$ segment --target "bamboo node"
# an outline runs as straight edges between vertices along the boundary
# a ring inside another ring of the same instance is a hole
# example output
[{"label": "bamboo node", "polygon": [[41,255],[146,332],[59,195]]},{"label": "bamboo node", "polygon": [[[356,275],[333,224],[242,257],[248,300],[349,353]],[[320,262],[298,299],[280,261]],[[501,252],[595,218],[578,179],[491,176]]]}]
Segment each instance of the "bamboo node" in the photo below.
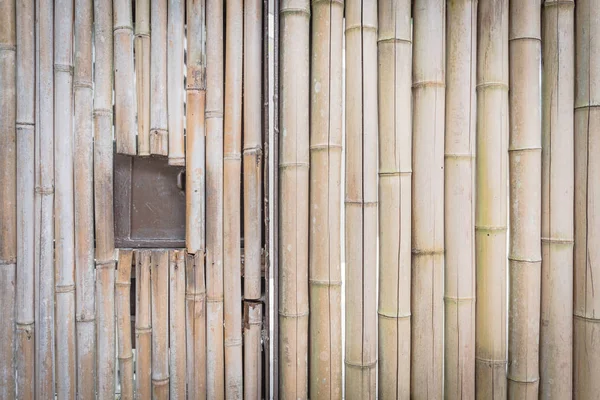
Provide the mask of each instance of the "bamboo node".
[{"label": "bamboo node", "polygon": [[479,357],[475,357],[476,363],[478,363],[490,366],[504,366],[508,364],[507,360],[497,360],[487,359]]},{"label": "bamboo node", "polygon": [[0,266],[6,266],[11,267],[15,266],[16,262],[16,258],[9,258],[11,259],[1,260],[0,261]]},{"label": "bamboo node", "polygon": [[540,379],[538,375],[538,377],[530,378],[525,378],[525,379],[513,377],[512,375],[508,374],[507,376],[507,380],[519,384],[526,384],[537,383]]},{"label": "bamboo node", "polygon": [[574,7],[574,0],[545,0],[544,3],[544,7],[559,6],[565,6],[565,5]]},{"label": "bamboo node", "polygon": [[296,313],[286,313],[285,311],[279,310],[279,316],[283,317],[284,318],[298,318],[305,317],[309,315],[309,311],[302,312]]},{"label": "bamboo node", "polygon": [[569,245],[573,245],[575,240],[571,239],[556,238],[548,237],[541,237],[541,242],[543,243],[556,244]]},{"label": "bamboo node", "polygon": [[94,108],[93,115],[96,116],[105,116],[112,117],[112,109],[110,109],[96,108],[95,110]]},{"label": "bamboo node", "polygon": [[343,282],[339,281],[320,280],[314,279],[309,279],[309,283],[315,286],[321,286],[332,287],[341,286]]},{"label": "bamboo node", "polygon": [[343,145],[339,144],[321,143],[323,144],[316,144],[310,145],[310,150],[320,151],[324,150],[337,149],[341,150]]},{"label": "bamboo node", "polygon": [[361,30],[363,31],[368,30],[377,32],[378,28],[376,25],[360,24],[355,24],[353,25],[347,25],[345,31],[346,35],[349,32],[356,30]]},{"label": "bamboo node", "polygon": [[23,321],[21,322],[15,322],[16,329],[20,331],[24,331],[30,333],[34,332],[35,325],[35,321]]},{"label": "bamboo node", "polygon": [[493,82],[488,82],[480,83],[476,85],[476,89],[477,91],[489,88],[505,90],[506,91],[510,90],[509,89],[509,85],[504,82],[495,82],[491,81]]},{"label": "bamboo node", "polygon": [[412,40],[410,39],[394,37],[385,37],[383,38],[379,38],[377,41],[378,44],[384,44],[388,43],[395,44],[412,44]]},{"label": "bamboo node", "polygon": [[398,170],[394,171],[380,171],[379,174],[380,177],[392,177],[411,176],[412,174],[412,170]]},{"label": "bamboo node", "polygon": [[112,266],[118,261],[113,259],[109,259],[107,260],[97,260],[96,259],[95,264],[97,268],[101,267],[100,268],[108,266]]},{"label": "bamboo node", "polygon": [[2,43],[0,43],[0,51],[16,51],[16,45],[12,44]]},{"label": "bamboo node", "polygon": [[119,359],[117,360],[128,361],[126,360],[131,360],[133,359],[133,355],[130,351],[129,355],[123,356],[119,355],[117,358]]},{"label": "bamboo node", "polygon": [[131,283],[128,281],[118,281],[120,282],[115,282],[115,286],[118,287],[120,287],[127,288],[131,286]]},{"label": "bamboo node", "polygon": [[370,369],[374,368],[377,364],[377,360],[367,363],[363,363],[353,362],[346,359],[344,362],[345,365],[350,368],[363,369]]},{"label": "bamboo node", "polygon": [[586,110],[597,108],[600,108],[600,104],[585,104],[587,105],[583,105],[575,106],[574,109],[575,111]]},{"label": "bamboo node", "polygon": [[308,169],[309,167],[309,163],[305,162],[290,162],[284,163],[286,162],[282,163],[279,163],[279,169],[298,168],[304,168]]},{"label": "bamboo node", "polygon": [[135,38],[150,38],[150,31],[136,31],[135,34]]},{"label": "bamboo node", "polygon": [[75,80],[73,83],[74,90],[75,89],[93,89],[93,83],[92,81],[80,80]]},{"label": "bamboo node", "polygon": [[76,322],[86,323],[87,322],[94,322],[95,320],[95,315],[93,314],[83,314],[80,316],[76,316]]},{"label": "bamboo node", "polygon": [[75,290],[75,285],[73,284],[71,285],[56,285],[55,288],[55,292],[58,293],[67,293],[74,292]]},{"label": "bamboo node", "polygon": [[444,249],[434,249],[430,250],[416,249],[412,248],[412,254],[416,256],[438,255],[443,255],[445,251]]},{"label": "bamboo node", "polygon": [[580,313],[573,313],[573,317],[576,319],[588,322],[595,323],[600,323],[600,318],[587,317],[587,316],[579,314]]},{"label": "bamboo node", "polygon": [[430,87],[439,88],[445,88],[445,82],[441,81],[429,80],[424,80],[426,81],[421,81],[413,82],[412,87],[413,89]]},{"label": "bamboo node", "polygon": [[223,158],[223,160],[230,160],[237,161],[241,160],[241,153],[235,152],[229,152],[231,153],[226,153]]},{"label": "bamboo node", "polygon": [[152,381],[153,385],[158,386],[162,386],[168,384],[170,379],[168,375],[167,377],[163,378],[152,378]]},{"label": "bamboo node", "polygon": [[129,25],[117,25],[119,26],[114,26],[113,31],[115,33],[117,33],[117,31],[121,31],[124,30],[133,32],[133,27]]},{"label": "bamboo node", "polygon": [[542,150],[541,146],[539,147],[509,147],[508,151],[510,152],[508,153],[515,152],[541,152]]},{"label": "bamboo node", "polygon": [[344,5],[344,1],[342,0],[312,0],[311,4],[313,5],[320,4],[330,4]]},{"label": "bamboo node", "polygon": [[412,315],[409,311],[409,313],[400,314],[396,312],[390,312],[380,309],[378,309],[377,314],[381,317],[387,319],[397,320],[406,319],[410,319]]},{"label": "bamboo node", "polygon": [[534,259],[518,257],[509,255],[508,258],[509,261],[519,262],[526,263],[533,263],[533,264],[537,263],[541,263],[541,258],[534,258]]},{"label": "bamboo node", "polygon": [[223,118],[223,112],[219,110],[209,110],[205,111],[205,117],[206,119],[217,118]]},{"label": "bamboo node", "polygon": [[42,195],[49,195],[54,193],[54,186],[42,186],[36,185],[35,188],[35,193],[38,193]]},{"label": "bamboo node", "polygon": [[15,124],[17,129],[30,130],[34,130],[35,128],[35,123],[31,122],[24,122],[16,121]]},{"label": "bamboo node", "polygon": [[186,300],[201,301],[205,299],[205,293],[203,292],[201,293],[188,293],[184,296]]},{"label": "bamboo node", "polygon": [[135,329],[135,333],[138,334],[149,334],[152,332],[152,328],[150,327],[136,327]]},{"label": "bamboo node", "polygon": [[185,166],[185,157],[169,157],[168,160],[168,165],[175,166]]},{"label": "bamboo node", "polygon": [[220,297],[207,297],[206,302],[209,303],[223,303],[223,298],[222,296]]},{"label": "bamboo node", "polygon": [[259,145],[257,146],[246,148],[244,148],[243,153],[243,155],[256,155],[254,154],[262,155],[262,147]]},{"label": "bamboo node", "polygon": [[447,153],[444,155],[445,159],[464,159],[471,160],[476,158],[477,157],[473,154],[465,153]]},{"label": "bamboo node", "polygon": [[492,226],[476,225],[475,228],[476,231],[491,232],[503,232],[507,230],[507,226]]},{"label": "bamboo node", "polygon": [[474,302],[477,298],[473,296],[468,297],[448,296],[444,296],[444,301],[448,303],[453,303],[457,304],[465,302],[470,303],[470,302]]},{"label": "bamboo node", "polygon": [[73,73],[73,66],[68,64],[54,64],[54,71],[57,72],[66,72],[72,75]]},{"label": "bamboo node", "polygon": [[365,207],[370,207],[377,206],[378,202],[376,201],[370,201],[352,200],[345,200],[345,204],[348,205],[361,205]]},{"label": "bamboo node", "polygon": [[541,38],[540,37],[526,36],[518,36],[520,37],[515,37],[509,38],[509,42],[522,41],[532,41],[541,42]]},{"label": "bamboo node", "polygon": [[281,7],[279,11],[280,16],[281,15],[288,14],[293,14],[304,15],[308,17],[310,17],[310,9],[305,8],[293,7]]},{"label": "bamboo node", "polygon": [[231,338],[233,339],[228,339],[224,340],[224,346],[226,347],[230,347],[241,346],[242,344],[242,339],[235,339]]}]

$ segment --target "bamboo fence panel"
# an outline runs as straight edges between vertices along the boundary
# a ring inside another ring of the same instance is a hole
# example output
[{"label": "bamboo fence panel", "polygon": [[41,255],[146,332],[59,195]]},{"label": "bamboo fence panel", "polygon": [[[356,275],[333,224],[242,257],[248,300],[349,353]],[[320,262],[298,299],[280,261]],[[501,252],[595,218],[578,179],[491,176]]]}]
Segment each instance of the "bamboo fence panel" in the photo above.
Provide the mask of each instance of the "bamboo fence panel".
[{"label": "bamboo fence panel", "polygon": [[135,267],[136,277],[135,332],[136,336],[135,345],[136,349],[135,392],[135,399],[150,399],[152,392],[151,369],[151,337],[152,333],[151,316],[151,250],[135,251],[136,269]]},{"label": "bamboo fence panel", "polygon": [[168,156],[168,130],[167,67],[167,11],[168,7],[167,0],[152,0],[150,6],[150,17],[151,31],[150,52],[151,56],[150,81],[150,153],[155,155]]},{"label": "bamboo fence panel", "polygon": [[[204,256],[201,252],[194,255],[188,254],[185,260],[186,275],[185,278],[186,285],[185,300],[185,312],[187,339],[187,371],[188,397],[192,399],[207,399],[207,372],[206,356],[207,352],[206,337],[207,332],[206,327],[206,293],[204,269]],[[185,382],[184,380],[183,392],[185,395]]]},{"label": "bamboo fence panel", "polygon": [[279,381],[279,397],[284,398],[308,398],[308,314],[309,310],[308,297],[308,265],[309,147],[309,75],[310,5],[308,0],[282,0],[279,5],[280,31],[281,44],[279,58],[281,79],[280,84],[280,128],[282,133],[279,139],[279,162],[277,166],[279,179],[279,190],[277,194],[279,203],[279,225],[277,231],[279,246],[277,250],[279,259],[279,301],[278,311],[279,341],[278,345]]},{"label": "bamboo fence panel", "polygon": [[548,0],[544,4],[542,18],[542,52],[544,59],[542,75],[542,254],[541,318],[540,337],[540,398],[571,398],[573,373],[573,279],[574,201],[574,140],[573,135],[574,113],[574,1]]},{"label": "bamboo fence panel", "polygon": [[[168,161],[169,165],[185,166],[184,128],[184,89],[183,85],[184,79],[184,38],[185,16],[185,0],[169,0],[168,8],[167,59],[167,91],[168,129],[169,133],[168,138]],[[192,36],[188,36],[194,39],[196,39]],[[196,157],[200,154],[194,154]]]},{"label": "bamboo fence panel", "polygon": [[119,363],[120,399],[129,400],[133,400],[133,358],[131,334],[130,300],[131,280],[131,270],[133,254],[133,250],[119,250],[119,254],[115,282],[115,303],[118,338],[117,356]]},{"label": "bamboo fence panel", "polygon": [[[186,289],[186,267],[185,250],[171,250],[169,256],[169,307],[167,316],[169,327],[169,374],[170,378],[169,385],[169,398],[175,400],[181,399],[186,400],[186,364],[188,359],[186,353],[187,340],[189,340],[190,329],[185,329],[193,319],[189,314],[186,315],[186,299],[188,292]],[[197,374],[201,374],[204,369],[202,368],[193,371]],[[195,388],[190,388],[190,393],[195,393]],[[202,337],[202,333],[198,331],[198,336]],[[195,329],[191,330],[196,333]]]},{"label": "bamboo fence panel", "polygon": [[152,363],[151,367],[152,375],[152,399],[161,400],[169,399],[169,382],[170,378],[169,373],[169,254],[168,250],[154,250],[151,255],[151,281],[152,355]]},{"label": "bamboo fence panel", "polygon": [[262,315],[262,304],[258,302],[244,301],[244,380],[245,384],[244,391],[244,400],[258,400],[262,399],[261,392],[262,373],[261,362],[261,337]]},{"label": "bamboo fence panel", "polygon": [[343,0],[313,1],[312,14],[311,101],[310,161],[312,165],[310,177],[310,203],[314,205],[310,210],[309,263],[310,308],[314,311],[310,314],[309,328],[310,398],[340,399],[342,395],[342,331],[341,308],[341,203],[342,129],[342,82]]},{"label": "bamboo fence panel", "polygon": [[447,399],[475,399],[475,234],[475,156],[476,134],[476,78],[477,1],[451,1],[447,3],[447,49],[446,72],[445,157],[444,165],[445,175],[444,207],[445,267],[445,331],[444,392]]},{"label": "bamboo fence panel", "polygon": [[150,70],[150,44],[151,40],[150,25],[150,0],[135,0],[135,37],[134,41],[136,89],[137,125],[137,147],[138,155],[142,156],[146,156],[150,154]]}]

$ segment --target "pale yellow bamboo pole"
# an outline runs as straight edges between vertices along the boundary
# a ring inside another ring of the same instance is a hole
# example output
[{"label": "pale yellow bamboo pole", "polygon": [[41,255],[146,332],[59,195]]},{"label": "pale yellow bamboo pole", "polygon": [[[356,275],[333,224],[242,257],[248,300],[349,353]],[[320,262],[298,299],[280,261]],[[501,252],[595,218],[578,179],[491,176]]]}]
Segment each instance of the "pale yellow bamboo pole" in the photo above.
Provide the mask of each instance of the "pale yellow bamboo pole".
[{"label": "pale yellow bamboo pole", "polygon": [[599,333],[599,325],[600,297],[595,295],[594,287],[597,277],[600,273],[597,261],[600,249],[600,222],[598,218],[600,171],[600,166],[598,162],[600,115],[598,107],[600,103],[600,75],[598,69],[600,58],[600,3],[595,0],[581,0],[577,2],[575,22],[576,53],[575,88],[575,199],[574,296],[574,366],[573,394],[576,399],[594,398],[600,391],[600,381],[597,374],[600,369],[600,348],[595,339]]},{"label": "pale yellow bamboo pole", "polygon": [[207,399],[206,386],[207,382],[206,345],[206,293],[204,271],[204,253],[198,253],[194,255],[188,254],[185,260],[186,275],[185,280],[186,287],[185,290],[185,325],[187,332],[187,359],[188,395],[190,399]]},{"label": "pale yellow bamboo pole", "polygon": [[139,156],[146,156],[150,154],[150,59],[150,44],[151,40],[150,25],[150,0],[135,0],[135,37],[134,41],[135,63],[136,87],[137,123],[137,151]]},{"label": "pale yellow bamboo pole", "polygon": [[169,399],[169,394],[169,318],[169,252],[166,250],[154,250],[151,255],[151,271],[152,335],[152,399]]},{"label": "pale yellow bamboo pole", "polygon": [[508,142],[508,0],[480,0],[478,7],[477,90],[477,130],[476,215],[475,219],[477,275],[476,340],[476,398],[505,399],[507,395],[506,366],[507,360],[507,322],[506,253]]},{"label": "pale yellow bamboo pole", "polygon": [[309,149],[309,39],[310,5],[309,1],[281,0],[279,13],[280,23],[281,53],[279,57],[280,79],[280,121],[281,133],[279,147],[279,223],[278,230],[279,246],[278,250],[279,265],[279,397],[283,399],[308,398],[308,348],[308,259]]},{"label": "pale yellow bamboo pole", "polygon": [[379,107],[379,291],[378,318],[378,375],[379,379],[378,390],[379,398],[410,398],[411,309],[411,187],[412,153],[411,73],[412,67],[411,2],[407,0],[381,0],[378,7],[378,51],[379,67],[378,71]]},{"label": "pale yellow bamboo pole", "polygon": [[133,357],[131,337],[130,293],[131,289],[131,270],[133,250],[119,250],[119,254],[115,282],[115,303],[117,327],[118,339],[117,337],[118,347],[117,346],[119,364],[120,398],[124,400],[133,400]]},{"label": "pale yellow bamboo pole", "polygon": [[241,399],[243,395],[242,332],[241,255],[240,243],[241,231],[241,192],[240,188],[241,174],[241,158],[242,92],[243,0],[226,0],[226,42],[225,77],[224,162],[224,210],[223,227],[224,249],[224,335],[225,357],[225,395],[228,400]]},{"label": "pale yellow bamboo pole", "polygon": [[346,306],[345,395],[347,399],[376,399],[377,333],[377,273],[377,238],[378,228],[377,185],[378,162],[377,147],[378,122],[377,93],[377,2],[362,0],[349,0],[346,4],[346,23],[345,27],[346,53],[345,125],[346,129],[346,188],[345,192]]},{"label": "pale yellow bamboo pole", "polygon": [[224,57],[223,0],[206,0],[206,51],[207,61],[206,72],[207,76],[206,89],[206,191],[212,195],[206,197],[206,260],[207,320],[207,399],[223,400],[225,395],[224,378],[223,308],[223,101]]},{"label": "pale yellow bamboo pole", "polygon": [[142,250],[135,253],[136,267],[136,309],[135,330],[136,336],[135,345],[136,349],[135,372],[135,399],[150,399],[152,391],[151,380],[151,335],[152,331],[151,322],[151,288],[150,284],[151,266],[151,250]]},{"label": "pale yellow bamboo pole", "polygon": [[445,193],[444,226],[445,248],[445,334],[444,391],[446,399],[475,399],[475,230],[475,155],[476,133],[476,70],[477,0],[453,0],[447,2],[446,112],[445,117]]},{"label": "pale yellow bamboo pole", "polygon": [[509,110],[510,118],[509,164],[510,170],[510,211],[509,272],[510,276],[508,366],[508,398],[513,399],[537,399],[539,386],[539,345],[541,286],[541,119],[541,84],[540,80],[541,56],[541,0],[528,0],[519,2],[510,2],[509,44],[510,70]]},{"label": "pale yellow bamboo pole", "polygon": [[151,0],[150,10],[151,32],[152,30],[151,39],[150,97],[150,153],[154,155],[168,156],[168,125],[167,72],[167,16],[168,4],[167,0]]},{"label": "pale yellow bamboo pole", "polygon": [[244,400],[261,400],[261,382],[262,375],[261,362],[261,346],[262,306],[261,302],[244,301],[244,380],[245,384],[244,391]]},{"label": "pale yellow bamboo pole", "polygon": [[168,161],[169,165],[185,166],[184,132],[184,89],[183,85],[184,79],[183,75],[184,71],[184,37],[185,15],[185,0],[169,0],[168,9],[167,58],[167,85],[168,117]]},{"label": "pale yellow bamboo pole", "polygon": [[[169,257],[169,309],[168,313],[169,335],[169,373],[170,377],[169,388],[170,399],[177,400],[179,399],[186,400],[186,323],[189,317],[186,318],[186,269],[185,250],[171,250]],[[192,372],[199,375],[204,372],[204,368],[198,368]],[[190,388],[190,394],[195,394],[195,388]]]}]

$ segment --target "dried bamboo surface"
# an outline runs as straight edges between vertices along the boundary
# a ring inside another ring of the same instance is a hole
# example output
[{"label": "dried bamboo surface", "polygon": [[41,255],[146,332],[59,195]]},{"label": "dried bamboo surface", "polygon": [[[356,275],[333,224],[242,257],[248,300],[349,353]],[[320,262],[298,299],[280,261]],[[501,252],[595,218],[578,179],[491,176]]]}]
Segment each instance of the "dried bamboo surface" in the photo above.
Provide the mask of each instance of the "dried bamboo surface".
[{"label": "dried bamboo surface", "polygon": [[510,139],[509,143],[510,181],[510,213],[509,272],[510,276],[508,366],[508,398],[513,399],[537,399],[539,386],[539,345],[541,285],[541,90],[540,74],[541,62],[541,0],[510,2],[509,42],[510,80]]},{"label": "dried bamboo surface", "polygon": [[469,0],[447,1],[447,57],[446,61],[445,168],[444,216],[445,258],[445,329],[444,392],[447,399],[475,399],[475,257],[475,156],[476,134],[476,78],[477,1]]},{"label": "dried bamboo surface", "polygon": [[261,349],[262,304],[258,302],[244,301],[244,380],[245,384],[244,391],[244,400],[259,400],[262,398],[261,393],[262,384]]},{"label": "dried bamboo surface", "polygon": [[301,398],[308,398],[308,315],[309,311],[308,294],[308,261],[309,149],[309,40],[310,4],[308,0],[281,0],[279,13],[281,46],[279,58],[281,79],[279,88],[280,96],[280,127],[282,133],[280,137],[278,174],[279,178],[279,223],[277,236],[279,241],[278,253],[279,261],[279,372],[279,397],[284,399]]},{"label": "dried bamboo surface", "polygon": [[169,399],[169,290],[169,250],[154,250],[151,254],[151,291],[152,327],[152,399],[159,400],[164,400]]},{"label": "dried bamboo surface", "polygon": [[[169,327],[169,368],[170,366],[169,398],[175,400],[181,399],[186,400],[186,363],[188,359],[186,356],[186,332],[189,340],[189,323],[190,316],[188,313],[186,319],[186,299],[187,295],[186,284],[186,267],[185,250],[171,250],[169,256],[169,310],[167,315]],[[200,368],[193,371],[198,375],[202,374],[205,368]],[[190,388],[190,393],[196,395],[195,388]]]},{"label": "dried bamboo surface", "polygon": [[377,146],[378,120],[377,95],[377,4],[371,1],[349,0],[346,4],[346,23],[345,27],[346,53],[345,125],[346,129],[346,189],[345,193],[346,305],[345,393],[346,399],[372,399],[376,398],[377,334],[376,294],[377,276],[377,209]]},{"label": "dried bamboo surface", "polygon": [[135,399],[150,399],[152,394],[151,377],[151,335],[152,331],[151,320],[151,254],[150,250],[135,251],[136,271],[136,308],[135,331],[136,337],[135,344],[136,350],[135,391]]},{"label": "dried bamboo surface", "polygon": [[[180,325],[179,328],[185,326],[187,333],[187,369],[188,397],[191,399],[207,399],[207,372],[206,355],[207,351],[206,342],[206,292],[204,270],[204,254],[198,253],[194,255],[190,254],[186,255],[185,264],[185,324]],[[183,388],[185,393],[185,380]]]},{"label": "dried bamboo surface", "polygon": [[[184,130],[184,89],[183,85],[184,79],[183,75],[184,71],[184,38],[185,16],[185,0],[169,0],[168,8],[167,59],[167,71],[168,129],[169,133],[168,138],[168,161],[169,165],[185,166]],[[195,40],[195,36],[187,36]],[[197,156],[200,154],[193,154]]]},{"label": "dried bamboo surface", "polygon": [[412,50],[411,19],[411,5],[409,0],[387,0],[379,2],[378,35],[379,143],[379,269],[378,346],[379,377],[378,398],[408,398],[410,394],[411,312],[411,202],[412,136],[411,92]]},{"label": "dried bamboo surface", "polygon": [[150,5],[151,37],[150,97],[150,154],[168,156],[168,132],[167,65],[167,16],[168,4],[167,0],[152,0]]},{"label": "dried bamboo surface", "polygon": [[574,194],[574,139],[573,135],[574,113],[574,1],[545,0],[542,17],[542,52],[544,60],[542,74],[542,261],[540,349],[540,399],[571,398],[573,391],[572,381],[573,373],[573,286]]},{"label": "dried bamboo surface", "polygon": [[119,363],[120,398],[124,400],[133,400],[133,357],[131,335],[130,296],[131,286],[131,270],[133,254],[133,250],[119,250],[119,255],[116,274],[115,285],[115,303],[118,339],[117,355]]},{"label": "dried bamboo surface", "polygon": [[146,156],[150,154],[150,61],[150,44],[151,40],[150,33],[150,0],[135,0],[135,37],[134,42],[135,62],[137,121],[137,139],[138,155],[142,156]]}]

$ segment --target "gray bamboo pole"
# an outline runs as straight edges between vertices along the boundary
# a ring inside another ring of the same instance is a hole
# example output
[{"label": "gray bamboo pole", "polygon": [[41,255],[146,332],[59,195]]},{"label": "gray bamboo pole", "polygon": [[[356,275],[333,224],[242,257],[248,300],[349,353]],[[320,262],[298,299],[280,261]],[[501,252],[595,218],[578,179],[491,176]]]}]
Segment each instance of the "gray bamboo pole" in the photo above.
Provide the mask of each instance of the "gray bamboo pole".
[{"label": "gray bamboo pole", "polygon": [[476,216],[475,220],[477,276],[476,339],[476,398],[505,399],[507,395],[506,369],[507,357],[506,240],[507,206],[508,137],[508,0],[480,0],[478,7],[477,90],[477,167]]},{"label": "gray bamboo pole", "polygon": [[262,375],[261,360],[262,355],[261,350],[262,302],[244,301],[244,380],[245,384],[244,391],[244,400],[261,400],[261,379]]},{"label": "gray bamboo pole", "polygon": [[167,82],[167,15],[168,7],[167,0],[151,0],[150,11],[151,30],[150,53],[151,53],[150,82],[150,153],[154,155],[168,156],[168,115]]},{"label": "gray bamboo pole", "polygon": [[152,374],[152,400],[164,400],[169,399],[169,382],[170,378],[169,373],[169,254],[168,250],[154,250],[151,255],[151,284],[152,352],[152,364],[151,368]]},{"label": "gray bamboo pole", "polygon": [[377,143],[378,119],[377,96],[377,3],[372,1],[350,0],[346,4],[346,23],[345,27],[346,49],[346,108],[345,112],[346,142],[346,188],[345,192],[346,308],[345,394],[347,399],[374,399],[376,395],[377,337],[376,291],[377,279],[376,271],[378,218],[377,197]]},{"label": "gray bamboo pole", "polygon": [[185,0],[169,0],[168,9],[167,57],[167,75],[168,129],[169,133],[168,142],[168,161],[169,165],[185,166],[184,130],[184,89],[183,85],[184,79],[184,38],[185,16]]},{"label": "gray bamboo pole", "polygon": [[131,270],[133,250],[119,250],[119,254],[115,282],[115,303],[117,327],[118,339],[117,355],[119,362],[120,400],[133,400],[133,357],[131,335],[130,296],[131,286]]},{"label": "gray bamboo pole", "polygon": [[142,250],[135,253],[136,267],[136,306],[135,332],[136,336],[135,345],[136,346],[135,395],[135,399],[150,399],[152,393],[151,370],[151,335],[152,331],[151,320],[151,288],[150,284],[151,264],[151,250]]},{"label": "gray bamboo pole", "polygon": [[150,0],[135,0],[135,36],[134,43],[135,61],[136,89],[137,123],[137,139],[138,155],[142,156],[146,156],[150,154],[150,63],[150,44],[151,40],[150,25]]},{"label": "gray bamboo pole", "polygon": [[185,303],[186,311],[185,324],[187,332],[187,360],[188,394],[190,399],[207,399],[207,373],[206,354],[207,350],[206,339],[206,292],[204,270],[204,254],[198,253],[194,255],[188,254],[185,261],[186,275]]},{"label": "gray bamboo pole", "polygon": [[444,392],[447,399],[475,399],[475,230],[475,155],[476,133],[476,80],[477,0],[454,0],[447,2],[446,112],[445,119],[445,199],[444,217],[445,221],[445,333]]},{"label": "gray bamboo pole", "polygon": [[[186,363],[188,359],[186,355],[186,333],[188,341],[190,332],[187,328],[190,317],[189,312],[186,319],[186,299],[187,295],[186,286],[186,269],[185,250],[171,250],[169,257],[169,309],[168,313],[169,335],[169,373],[170,377],[169,388],[169,398],[175,400],[186,400]],[[206,370],[201,367],[194,370],[190,377],[201,374]],[[195,388],[190,387],[190,394],[196,395]],[[202,333],[191,330],[196,333],[202,338]]]},{"label": "gray bamboo pole", "polygon": [[544,60],[542,74],[542,259],[540,350],[540,399],[571,398],[573,373],[573,281],[574,201],[574,139],[573,135],[574,113],[574,40],[574,1],[545,0],[542,16],[542,52]]},{"label": "gray bamboo pole", "polygon": [[282,133],[280,137],[278,174],[279,178],[279,206],[278,247],[279,269],[279,362],[279,397],[287,399],[308,397],[308,373],[307,369],[308,347],[308,259],[309,149],[309,40],[310,4],[308,0],[281,0],[280,5],[280,33],[281,43],[279,59],[280,77],[280,128]]},{"label": "gray bamboo pole", "polygon": [[410,394],[411,306],[411,212],[412,136],[411,91],[412,56],[411,5],[410,0],[385,0],[379,2],[378,30],[378,51],[379,67],[378,71],[379,107],[379,292],[378,319],[378,373],[379,381],[378,390],[379,398],[408,398]]},{"label": "gray bamboo pole", "polygon": [[541,63],[541,0],[528,0],[519,2],[510,2],[510,29],[509,33],[510,87],[509,93],[510,109],[510,139],[509,143],[510,181],[510,216],[509,267],[510,281],[509,294],[508,393],[509,399],[537,399],[539,386],[539,343],[541,287],[541,91],[540,73]]}]

